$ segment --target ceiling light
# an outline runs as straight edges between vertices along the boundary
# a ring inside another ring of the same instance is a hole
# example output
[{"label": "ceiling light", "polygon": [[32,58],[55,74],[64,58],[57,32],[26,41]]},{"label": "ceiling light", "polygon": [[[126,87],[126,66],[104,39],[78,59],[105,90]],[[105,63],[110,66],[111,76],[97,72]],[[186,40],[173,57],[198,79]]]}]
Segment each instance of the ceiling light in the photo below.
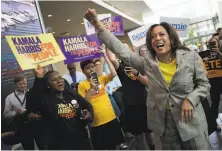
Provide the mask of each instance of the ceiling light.
[{"label": "ceiling light", "polygon": [[72,20],[71,19],[67,19],[68,22]]},{"label": "ceiling light", "polygon": [[48,17],[52,17],[51,13],[50,15],[49,13]]},{"label": "ceiling light", "polygon": [[84,22],[80,23],[83,24],[84,24]]},{"label": "ceiling light", "polygon": [[54,34],[55,34],[55,32],[51,32]]}]

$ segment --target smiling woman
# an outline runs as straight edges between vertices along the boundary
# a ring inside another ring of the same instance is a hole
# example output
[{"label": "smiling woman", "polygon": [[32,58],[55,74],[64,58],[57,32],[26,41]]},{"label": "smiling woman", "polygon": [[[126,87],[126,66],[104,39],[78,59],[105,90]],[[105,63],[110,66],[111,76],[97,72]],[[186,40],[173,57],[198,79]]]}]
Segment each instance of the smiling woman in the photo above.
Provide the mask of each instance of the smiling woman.
[{"label": "smiling woman", "polygon": [[107,47],[111,51],[126,64],[138,70],[142,74],[147,74],[149,90],[148,88],[147,107],[147,114],[148,128],[160,136],[163,149],[178,150],[188,149],[189,150],[206,150],[210,149],[208,138],[206,118],[200,101],[206,98],[209,93],[210,86],[208,81],[202,64],[199,60],[199,56],[195,51],[191,51],[182,45],[176,32],[168,23],[162,23],[151,26],[147,33],[146,43],[149,51],[145,57],[141,57],[137,53],[133,52],[116,38],[113,34],[106,30],[102,24],[98,21],[96,11],[93,9],[88,9],[84,17],[95,27],[98,32],[98,36]]},{"label": "smiling woman", "polygon": [[[30,95],[27,101],[28,102],[35,100],[38,100],[39,114],[41,115],[42,122],[44,125],[44,134],[47,134],[43,139],[43,145],[48,147],[45,149],[62,150],[90,150],[91,148],[88,137],[87,132],[85,128],[88,122],[88,121],[92,119],[93,113],[92,106],[88,102],[72,89],[68,87],[68,83],[64,81],[62,77],[59,72],[54,71],[50,71],[45,74],[44,68],[39,67],[35,70],[36,78],[33,87],[30,91]],[[72,103],[75,99],[79,105],[78,108],[75,108]]]},{"label": "smiling woman", "polygon": [[[175,30],[176,29],[172,28],[169,24],[162,22],[164,23],[156,24],[152,25],[149,29],[147,33],[146,41],[148,49],[154,57],[157,55],[158,59],[163,58],[160,56],[166,56],[167,59],[168,57],[172,59],[173,55],[175,55],[175,51],[179,49],[182,49],[189,50],[189,49],[182,45],[182,44],[179,39],[178,35]],[[165,54],[169,54],[171,56],[168,56],[164,55]],[[162,61],[164,61],[163,59]]]}]

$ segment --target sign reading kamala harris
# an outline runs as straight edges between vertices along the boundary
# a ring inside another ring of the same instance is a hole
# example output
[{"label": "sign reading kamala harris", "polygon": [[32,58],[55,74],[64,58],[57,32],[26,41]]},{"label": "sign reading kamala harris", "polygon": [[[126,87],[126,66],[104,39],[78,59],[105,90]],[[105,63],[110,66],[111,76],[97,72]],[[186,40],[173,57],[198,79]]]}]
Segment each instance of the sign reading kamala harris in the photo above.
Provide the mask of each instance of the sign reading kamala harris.
[{"label": "sign reading kamala harris", "polygon": [[151,25],[152,24],[148,24],[146,25],[145,25],[136,29],[132,31],[128,32],[128,35],[133,46],[138,47],[139,47],[145,44],[146,42],[146,35],[148,30]]},{"label": "sign reading kamala harris", "polygon": [[160,22],[165,22],[169,23],[172,27],[174,27],[178,34],[180,38],[184,38],[187,37],[189,24],[190,20],[187,18],[176,18],[164,17],[160,17]]},{"label": "sign reading kamala harris", "polygon": [[18,62],[22,69],[23,70],[32,69],[37,67],[37,65],[44,66],[65,60],[65,58],[59,47],[52,34],[48,33],[50,34],[31,35],[27,36],[6,36],[6,39],[10,47]]},{"label": "sign reading kamala harris", "polygon": [[78,62],[91,59],[100,57],[103,55],[101,51],[101,45],[97,35],[88,35],[90,36],[85,35],[83,36],[79,36],[61,37],[59,40],[60,46],[63,53],[66,57],[65,64],[68,64],[74,62]]}]

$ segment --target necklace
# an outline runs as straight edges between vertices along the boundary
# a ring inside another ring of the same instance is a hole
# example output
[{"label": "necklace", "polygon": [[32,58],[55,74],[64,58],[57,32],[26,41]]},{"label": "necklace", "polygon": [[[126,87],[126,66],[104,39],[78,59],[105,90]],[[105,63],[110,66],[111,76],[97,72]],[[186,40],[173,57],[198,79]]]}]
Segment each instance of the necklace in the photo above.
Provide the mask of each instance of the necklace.
[{"label": "necklace", "polygon": [[173,56],[172,56],[166,61],[160,61],[157,56],[157,59],[158,61],[164,63],[168,64],[168,63],[172,62],[173,58]]}]

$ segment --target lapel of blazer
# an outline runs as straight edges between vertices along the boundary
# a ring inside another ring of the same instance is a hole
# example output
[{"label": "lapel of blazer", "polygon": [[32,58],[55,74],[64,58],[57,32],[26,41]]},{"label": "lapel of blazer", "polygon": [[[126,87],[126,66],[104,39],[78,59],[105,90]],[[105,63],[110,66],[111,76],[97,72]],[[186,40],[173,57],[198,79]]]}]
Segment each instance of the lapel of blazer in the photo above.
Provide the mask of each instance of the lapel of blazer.
[{"label": "lapel of blazer", "polygon": [[181,69],[181,65],[183,60],[184,55],[187,53],[187,50],[184,50],[180,49],[176,51],[176,71],[171,81],[171,83],[169,87],[169,89],[175,85],[178,80],[178,74]]}]

